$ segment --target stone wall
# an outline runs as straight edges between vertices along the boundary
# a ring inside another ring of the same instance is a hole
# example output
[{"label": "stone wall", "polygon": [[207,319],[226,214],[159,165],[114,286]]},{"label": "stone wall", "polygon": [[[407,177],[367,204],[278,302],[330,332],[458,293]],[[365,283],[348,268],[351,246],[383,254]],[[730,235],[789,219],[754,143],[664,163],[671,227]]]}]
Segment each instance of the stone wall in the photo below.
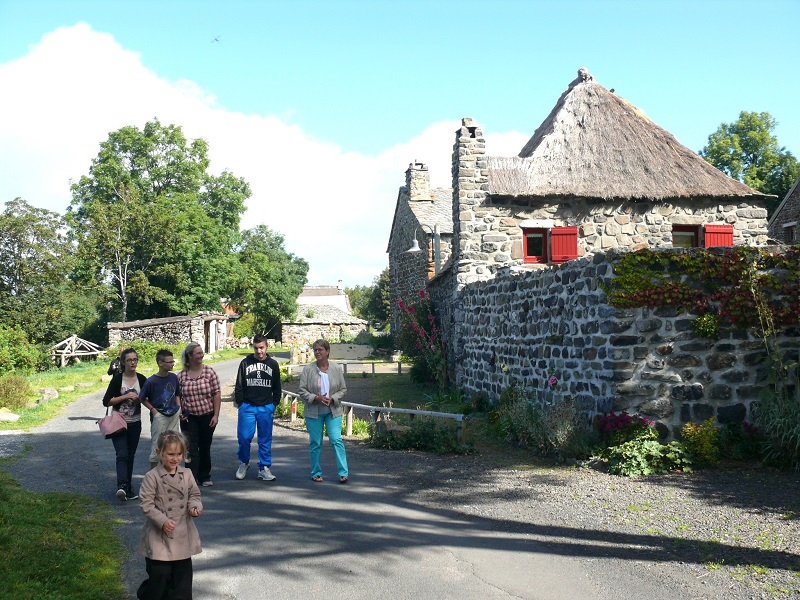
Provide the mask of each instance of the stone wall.
[{"label": "stone wall", "polygon": [[184,316],[124,322],[108,322],[109,347],[116,347],[132,341],[143,341],[162,342],[167,344],[176,345],[192,342],[200,343],[206,352],[213,352],[225,347],[228,335],[227,316],[221,313],[201,312],[194,316]]},{"label": "stone wall", "polygon": [[331,342],[337,342],[341,339],[343,334],[351,339],[356,337],[360,332],[368,332],[369,325],[365,323],[342,324],[328,323],[283,323],[281,329],[281,345],[290,347],[303,346],[310,346],[316,339],[325,339]]},{"label": "stone wall", "polygon": [[[458,305],[449,301],[452,288],[444,276],[430,287],[431,298],[439,310],[450,348],[455,385],[467,392],[483,392],[495,400],[512,381],[527,391],[530,397],[558,394],[579,399],[588,421],[594,414],[625,410],[646,415],[656,420],[663,436],[670,437],[676,434],[684,423],[715,417],[718,423],[752,419],[752,408],[765,381],[763,369],[765,354],[763,342],[750,330],[725,330],[717,341],[696,336],[691,327],[695,314],[678,314],[672,309],[618,309],[609,305],[600,284],[613,278],[613,262],[621,253],[599,253],[535,271],[517,268],[499,269],[492,280],[471,282],[460,289]],[[798,327],[784,329],[779,343],[796,354],[800,339]],[[551,374],[559,380],[554,390],[545,383]]]}]

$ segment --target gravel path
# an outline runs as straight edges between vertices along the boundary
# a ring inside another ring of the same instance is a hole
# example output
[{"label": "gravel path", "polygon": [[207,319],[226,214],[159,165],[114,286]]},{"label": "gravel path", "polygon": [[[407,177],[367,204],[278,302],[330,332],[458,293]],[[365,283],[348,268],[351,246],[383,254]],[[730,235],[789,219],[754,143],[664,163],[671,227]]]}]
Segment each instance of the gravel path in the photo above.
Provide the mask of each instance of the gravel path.
[{"label": "gravel path", "polygon": [[[407,501],[480,519],[510,531],[528,530],[535,540],[565,543],[571,550],[588,555],[680,564],[729,598],[764,598],[800,596],[800,477],[793,473],[780,473],[754,466],[737,464],[720,469],[631,479],[607,474],[590,468],[533,466],[526,452],[483,452],[477,455],[441,457],[424,453],[384,452],[355,441],[347,452],[381,464],[388,479],[403,487]],[[348,401],[370,404],[370,379],[349,379]]]}]

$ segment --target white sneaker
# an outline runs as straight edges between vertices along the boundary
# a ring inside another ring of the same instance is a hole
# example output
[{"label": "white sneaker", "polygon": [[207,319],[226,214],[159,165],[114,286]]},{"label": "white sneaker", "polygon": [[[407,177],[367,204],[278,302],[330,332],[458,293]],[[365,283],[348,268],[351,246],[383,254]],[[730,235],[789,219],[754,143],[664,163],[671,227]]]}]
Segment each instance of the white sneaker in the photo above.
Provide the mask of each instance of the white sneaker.
[{"label": "white sneaker", "polygon": [[263,469],[259,471],[258,475],[258,479],[268,481],[272,481],[276,479],[276,476],[273,475],[268,467],[264,467]]},{"label": "white sneaker", "polygon": [[245,478],[247,471],[249,468],[249,463],[240,463],[235,475],[237,479],[241,480]]},{"label": "white sneaker", "polygon": [[127,500],[128,499],[126,490],[124,486],[120,486],[116,492],[116,496],[118,500],[123,502]]},{"label": "white sneaker", "polygon": [[[202,482],[201,486],[204,487],[209,487],[214,485],[212,480],[208,479],[208,480]],[[237,471],[237,476],[238,474],[238,469]]]}]

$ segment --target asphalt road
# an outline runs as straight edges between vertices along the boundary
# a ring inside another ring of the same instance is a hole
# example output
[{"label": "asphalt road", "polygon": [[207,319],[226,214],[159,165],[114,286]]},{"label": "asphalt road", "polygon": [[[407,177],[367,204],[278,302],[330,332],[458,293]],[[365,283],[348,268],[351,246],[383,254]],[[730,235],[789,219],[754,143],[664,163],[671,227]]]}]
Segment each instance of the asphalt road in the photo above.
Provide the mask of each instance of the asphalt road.
[{"label": "asphalt road", "polygon": [[[204,512],[197,522],[204,549],[194,560],[195,599],[293,599],[297,598],[354,599],[446,599],[483,600],[517,598],[544,600],[579,599],[688,598],[711,597],[677,567],[667,572],[631,561],[612,560],[570,551],[571,540],[540,542],[528,531],[466,516],[454,510],[436,510],[411,501],[403,493],[402,478],[387,478],[385,461],[373,463],[374,451],[350,454],[351,483],[341,486],[336,480],[332,453],[327,445],[323,452],[324,483],[313,483],[309,477],[307,438],[303,432],[280,426],[275,428],[273,473],[279,478],[271,483],[258,480],[255,459],[245,481],[236,480],[236,413],[230,403],[225,403],[213,443],[213,488],[202,488]],[[127,551],[122,572],[131,597],[144,576],[144,560],[136,551],[144,517],[137,502],[119,503],[115,498],[114,452],[111,442],[100,437],[95,421],[103,414],[100,392],[78,399],[51,422],[29,433],[0,436],[0,453],[22,453],[22,457],[7,468],[25,488],[38,491],[61,490],[86,494],[112,503],[121,522],[119,530]],[[136,489],[147,467],[148,427],[146,421],[136,459],[135,484]],[[213,365],[224,384],[232,382],[238,360]]]}]

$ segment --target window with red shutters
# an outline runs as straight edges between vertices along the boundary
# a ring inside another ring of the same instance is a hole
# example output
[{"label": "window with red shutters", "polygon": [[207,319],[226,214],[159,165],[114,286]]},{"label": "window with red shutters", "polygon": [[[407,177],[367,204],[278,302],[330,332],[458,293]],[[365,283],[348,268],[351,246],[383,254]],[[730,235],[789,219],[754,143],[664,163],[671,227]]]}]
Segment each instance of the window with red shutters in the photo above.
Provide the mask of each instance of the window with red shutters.
[{"label": "window with red shutters", "polygon": [[733,226],[728,224],[720,225],[713,225],[709,224],[704,226],[704,247],[707,248],[719,246],[728,247],[733,247]]},{"label": "window with red shutters", "polygon": [[548,263],[548,229],[538,228],[536,229],[523,229],[523,239],[524,263]]},{"label": "window with red shutters", "polygon": [[552,263],[557,264],[563,263],[578,257],[578,227],[555,227],[550,230],[551,242],[551,259]]}]

